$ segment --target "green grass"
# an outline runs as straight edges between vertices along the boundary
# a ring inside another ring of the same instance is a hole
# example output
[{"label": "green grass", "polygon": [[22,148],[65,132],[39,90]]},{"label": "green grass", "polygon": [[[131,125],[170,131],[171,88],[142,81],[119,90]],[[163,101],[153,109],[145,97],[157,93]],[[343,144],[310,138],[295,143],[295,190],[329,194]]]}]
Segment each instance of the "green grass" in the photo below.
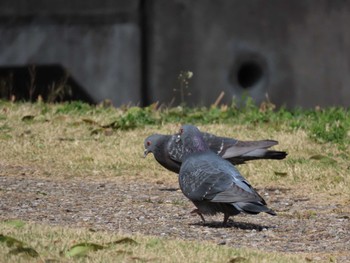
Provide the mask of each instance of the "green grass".
[{"label": "green grass", "polygon": [[[244,107],[237,108],[234,104],[230,106],[191,108],[181,106],[170,108],[158,107],[154,104],[144,108],[136,107],[123,107],[118,109],[110,107],[94,106],[79,102],[75,102],[51,105],[42,103],[33,104],[32,108],[36,111],[35,119],[45,121],[45,115],[59,116],[67,114],[71,115],[95,117],[99,115],[109,116],[109,121],[102,123],[91,119],[91,123],[104,128],[111,128],[119,130],[126,130],[140,128],[149,125],[161,125],[169,123],[190,123],[199,125],[210,124],[248,125],[254,127],[261,127],[278,130],[283,129],[289,130],[302,129],[306,131],[309,137],[320,143],[333,142],[342,145],[350,142],[349,136],[350,124],[350,111],[346,109],[333,107],[325,109],[305,110],[298,109],[290,110],[283,108],[275,110],[272,104],[264,103],[259,107],[255,106],[252,102],[248,100]],[[25,103],[14,104],[9,102],[1,101],[0,105],[6,108],[19,107],[15,105],[26,105]],[[6,120],[6,114],[2,113],[0,116],[0,120]]]}]

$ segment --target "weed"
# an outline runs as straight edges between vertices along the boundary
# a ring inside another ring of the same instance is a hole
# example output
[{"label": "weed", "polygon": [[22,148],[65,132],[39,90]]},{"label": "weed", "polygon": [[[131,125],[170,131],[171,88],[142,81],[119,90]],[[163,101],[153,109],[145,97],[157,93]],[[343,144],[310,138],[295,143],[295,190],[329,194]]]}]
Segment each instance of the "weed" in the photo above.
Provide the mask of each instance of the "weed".
[{"label": "weed", "polygon": [[193,72],[189,71],[181,71],[178,77],[179,85],[180,86],[179,89],[174,89],[174,92],[179,92],[180,94],[181,107],[186,105],[185,97],[191,96],[191,93],[188,91],[189,87],[189,81],[193,76]]},{"label": "weed", "polygon": [[64,76],[57,84],[53,82],[51,86],[49,86],[49,91],[48,95],[47,100],[48,103],[52,103],[56,101],[62,101],[62,100],[67,94],[70,98],[72,95],[72,87],[67,84],[68,78],[70,76],[66,72]]},{"label": "weed", "polygon": [[28,68],[28,69],[30,77],[30,82],[28,86],[29,96],[29,101],[32,102],[33,100],[33,95],[35,91],[36,87],[35,85],[36,75],[35,65],[33,65]]},{"label": "weed", "polygon": [[13,95],[13,73],[12,73],[7,76],[0,78],[0,98],[2,98],[6,99],[11,100],[11,96]]}]

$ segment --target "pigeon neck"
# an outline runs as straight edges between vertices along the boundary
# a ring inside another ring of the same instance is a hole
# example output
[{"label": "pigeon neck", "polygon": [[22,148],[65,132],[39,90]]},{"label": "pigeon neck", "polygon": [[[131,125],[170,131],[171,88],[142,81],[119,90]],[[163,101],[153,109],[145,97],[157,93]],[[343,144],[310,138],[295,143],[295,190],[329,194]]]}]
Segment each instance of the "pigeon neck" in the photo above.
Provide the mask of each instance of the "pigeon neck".
[{"label": "pigeon neck", "polygon": [[185,155],[187,155],[193,153],[204,152],[208,150],[209,149],[205,142],[204,141],[200,136],[195,136],[191,138],[188,138],[185,142],[184,147],[184,151]]}]

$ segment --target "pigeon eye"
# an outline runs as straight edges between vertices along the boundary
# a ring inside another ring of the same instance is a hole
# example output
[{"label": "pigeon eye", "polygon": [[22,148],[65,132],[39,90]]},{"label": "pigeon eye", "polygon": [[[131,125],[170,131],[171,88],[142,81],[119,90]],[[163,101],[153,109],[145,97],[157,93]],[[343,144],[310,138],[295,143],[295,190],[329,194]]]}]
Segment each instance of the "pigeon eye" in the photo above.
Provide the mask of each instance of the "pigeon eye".
[{"label": "pigeon eye", "polygon": [[150,146],[152,144],[150,143],[152,142],[148,141],[146,142],[147,146]]},{"label": "pigeon eye", "polygon": [[183,128],[180,128],[179,133],[182,134],[183,134],[183,130],[184,132]]}]

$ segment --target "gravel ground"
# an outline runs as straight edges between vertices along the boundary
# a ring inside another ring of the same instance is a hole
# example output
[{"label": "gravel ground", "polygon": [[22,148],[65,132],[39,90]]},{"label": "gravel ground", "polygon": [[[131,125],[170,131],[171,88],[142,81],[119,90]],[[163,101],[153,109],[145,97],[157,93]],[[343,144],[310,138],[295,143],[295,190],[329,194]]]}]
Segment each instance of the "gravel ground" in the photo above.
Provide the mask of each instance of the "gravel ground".
[{"label": "gravel ground", "polygon": [[266,214],[261,214],[256,216],[246,215],[237,215],[226,227],[222,226],[223,215],[207,217],[207,223],[202,223],[199,217],[189,213],[195,207],[179,192],[177,183],[159,182],[155,183],[130,181],[118,179],[94,180],[85,181],[81,179],[55,180],[41,179],[23,174],[19,176],[0,175],[0,219],[22,219],[45,224],[86,227],[98,230],[105,230],[130,234],[139,233],[147,235],[195,240],[207,240],[226,246],[256,248],[266,251],[295,252],[306,252],[314,254],[313,260],[327,259],[326,253],[335,253],[337,262],[350,262],[350,230],[349,209],[339,204],[320,202],[315,198],[304,196],[293,196],[293,189],[258,189],[259,193],[264,196],[269,206],[277,211],[278,215],[274,217]]}]

